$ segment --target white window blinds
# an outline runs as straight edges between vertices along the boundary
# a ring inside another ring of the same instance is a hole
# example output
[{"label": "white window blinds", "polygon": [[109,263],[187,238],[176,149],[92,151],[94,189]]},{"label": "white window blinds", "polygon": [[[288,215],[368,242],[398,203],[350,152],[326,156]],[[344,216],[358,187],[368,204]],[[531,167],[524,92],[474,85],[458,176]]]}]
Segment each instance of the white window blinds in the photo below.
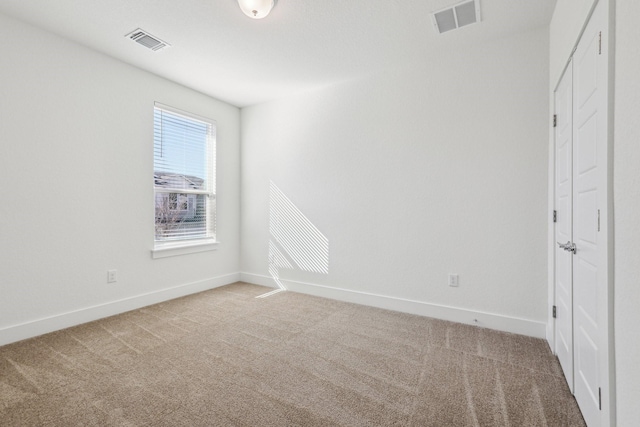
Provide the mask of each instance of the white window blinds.
[{"label": "white window blinds", "polygon": [[154,109],[154,180],[155,202],[155,242],[175,241],[210,238],[215,238],[215,208],[216,202],[215,179],[215,123],[211,120],[156,103]]}]

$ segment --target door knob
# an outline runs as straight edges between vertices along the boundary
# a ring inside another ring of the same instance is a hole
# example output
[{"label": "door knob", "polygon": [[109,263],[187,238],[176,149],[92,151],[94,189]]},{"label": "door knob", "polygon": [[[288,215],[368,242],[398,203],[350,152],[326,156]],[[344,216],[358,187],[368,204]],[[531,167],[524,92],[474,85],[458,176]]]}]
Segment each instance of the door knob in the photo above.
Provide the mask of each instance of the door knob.
[{"label": "door knob", "polygon": [[567,243],[563,244],[559,242],[557,242],[560,248],[564,249],[566,251],[571,252],[575,254],[577,252],[577,248],[575,244],[569,241]]}]

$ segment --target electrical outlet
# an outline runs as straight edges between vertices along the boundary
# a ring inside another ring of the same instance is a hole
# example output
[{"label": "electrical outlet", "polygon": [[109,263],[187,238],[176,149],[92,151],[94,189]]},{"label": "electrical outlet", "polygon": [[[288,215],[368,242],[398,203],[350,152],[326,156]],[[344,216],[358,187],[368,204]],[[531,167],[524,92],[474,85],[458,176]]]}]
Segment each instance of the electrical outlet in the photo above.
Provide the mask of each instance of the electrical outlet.
[{"label": "electrical outlet", "polygon": [[449,274],[449,278],[448,285],[451,287],[458,287],[459,285],[459,275],[457,274]]},{"label": "electrical outlet", "polygon": [[107,283],[112,283],[117,282],[117,270],[108,270],[107,273]]}]

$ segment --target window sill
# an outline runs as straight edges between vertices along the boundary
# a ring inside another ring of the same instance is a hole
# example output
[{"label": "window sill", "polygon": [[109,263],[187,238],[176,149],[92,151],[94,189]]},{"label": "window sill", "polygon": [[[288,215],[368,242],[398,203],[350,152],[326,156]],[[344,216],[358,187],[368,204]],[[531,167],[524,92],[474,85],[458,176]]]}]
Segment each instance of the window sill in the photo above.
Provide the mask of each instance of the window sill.
[{"label": "window sill", "polygon": [[152,258],[155,259],[188,254],[209,251],[216,250],[219,243],[213,239],[205,239],[201,240],[184,242],[186,241],[179,242],[157,243],[151,251]]}]

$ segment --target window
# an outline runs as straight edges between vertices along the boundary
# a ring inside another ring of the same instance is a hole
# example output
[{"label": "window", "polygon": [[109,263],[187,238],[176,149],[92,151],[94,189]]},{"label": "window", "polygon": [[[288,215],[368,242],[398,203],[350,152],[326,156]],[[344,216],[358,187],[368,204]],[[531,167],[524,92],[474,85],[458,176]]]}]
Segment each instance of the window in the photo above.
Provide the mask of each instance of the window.
[{"label": "window", "polygon": [[215,123],[211,120],[156,103],[154,109],[154,181],[155,203],[155,251],[182,247],[215,243],[215,222],[216,200],[215,177]]}]

